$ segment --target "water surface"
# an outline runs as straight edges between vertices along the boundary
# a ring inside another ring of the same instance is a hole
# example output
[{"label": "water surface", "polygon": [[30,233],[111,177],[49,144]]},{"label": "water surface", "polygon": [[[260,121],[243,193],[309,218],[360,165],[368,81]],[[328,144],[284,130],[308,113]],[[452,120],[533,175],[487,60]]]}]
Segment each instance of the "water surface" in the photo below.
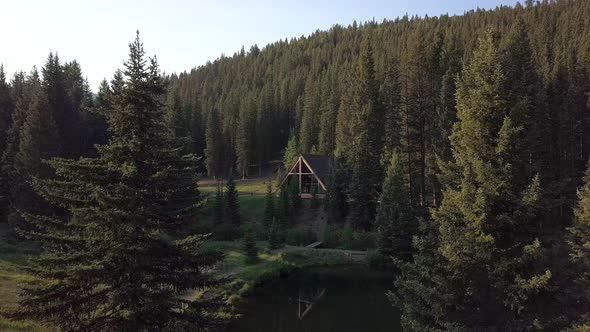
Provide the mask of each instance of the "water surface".
[{"label": "water surface", "polygon": [[381,332],[394,332],[401,331],[399,311],[391,305],[385,294],[392,286],[390,275],[360,267],[327,267],[306,269],[285,277],[271,281],[256,289],[241,308],[242,317],[231,324],[229,332],[350,332],[354,331]]}]

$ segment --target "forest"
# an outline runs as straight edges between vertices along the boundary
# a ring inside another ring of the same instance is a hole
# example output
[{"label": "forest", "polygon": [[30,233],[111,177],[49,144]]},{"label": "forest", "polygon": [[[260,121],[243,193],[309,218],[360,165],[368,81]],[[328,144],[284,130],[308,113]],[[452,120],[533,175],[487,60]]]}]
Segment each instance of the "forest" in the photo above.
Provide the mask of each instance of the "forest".
[{"label": "forest", "polygon": [[[40,279],[26,284],[18,308],[0,316],[47,322],[65,331],[160,330],[217,330],[225,327],[227,302],[215,297],[190,302],[181,297],[187,290],[214,288],[220,283],[205,272],[223,257],[200,249],[209,240],[206,234],[179,235],[188,224],[196,224],[205,199],[196,184],[201,178],[228,180],[226,218],[243,228],[244,251],[256,251],[252,231],[240,217],[233,179],[256,178],[278,159],[287,168],[300,153],[330,155],[335,161],[323,207],[329,224],[348,225],[357,233],[376,233],[378,252],[394,282],[386,297],[402,312],[401,323],[405,331],[589,331],[590,323],[590,1],[578,0],[530,1],[489,10],[471,10],[460,16],[407,17],[340,26],[263,46],[253,46],[182,73],[161,74],[156,59],[146,56],[139,35],[131,44],[126,65],[92,92],[77,61],[61,62],[57,52],[48,54],[44,67],[15,73],[10,79],[0,66],[0,221],[10,229],[10,241],[43,248],[26,271]],[[286,227],[294,208],[291,188],[280,188],[275,204],[269,188],[265,240],[278,242],[277,227]],[[220,204],[223,194],[217,190],[216,200]]]}]

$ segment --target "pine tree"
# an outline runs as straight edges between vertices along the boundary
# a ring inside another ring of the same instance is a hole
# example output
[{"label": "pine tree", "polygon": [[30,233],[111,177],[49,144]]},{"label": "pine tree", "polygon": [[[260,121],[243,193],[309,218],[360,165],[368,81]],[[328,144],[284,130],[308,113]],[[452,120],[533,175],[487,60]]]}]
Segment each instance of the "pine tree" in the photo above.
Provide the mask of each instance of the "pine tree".
[{"label": "pine tree", "polygon": [[224,196],[224,212],[225,220],[230,223],[236,225],[241,225],[241,219],[239,203],[238,194],[235,182],[231,174],[227,182],[225,191]]},{"label": "pine tree", "polygon": [[379,182],[381,178],[381,168],[380,159],[383,146],[383,130],[381,106],[379,102],[378,89],[375,76],[373,53],[370,41],[366,40],[363,45],[363,49],[359,62],[357,81],[353,103],[355,112],[352,124],[352,139],[351,156],[349,162],[352,172],[350,187],[351,209],[351,216],[353,224],[359,229],[367,230],[371,228],[374,220],[376,196],[379,191]]},{"label": "pine tree", "polygon": [[223,196],[224,196],[223,192],[221,188],[218,183],[218,187],[215,196],[214,204],[213,209],[214,222],[218,225],[224,222],[224,200]]},{"label": "pine tree", "polygon": [[205,154],[208,175],[215,178],[223,177],[224,171],[223,167],[224,165],[224,157],[223,135],[217,110],[213,110],[209,113],[205,136],[206,145]]},{"label": "pine tree", "polygon": [[271,223],[272,223],[276,216],[276,212],[274,199],[274,195],[272,189],[272,185],[270,182],[267,186],[267,191],[265,197],[264,221],[264,226],[266,227],[270,227]]},{"label": "pine tree", "polygon": [[392,60],[388,67],[384,81],[380,88],[380,94],[383,105],[385,118],[384,133],[384,159],[385,163],[389,162],[389,156],[400,144],[400,115],[401,93],[401,84],[399,75],[399,66],[396,60]]},{"label": "pine tree", "polygon": [[287,184],[288,196],[290,200],[289,210],[292,216],[296,216],[299,212],[302,205],[302,201],[301,197],[299,193],[299,186],[298,181],[293,180],[289,180]]},{"label": "pine tree", "polygon": [[5,149],[7,141],[7,133],[11,125],[12,115],[14,111],[14,103],[11,96],[10,92],[10,88],[6,81],[6,78],[3,65],[0,63],[0,157]]},{"label": "pine tree", "polygon": [[287,146],[283,155],[283,164],[285,168],[289,171],[289,168],[292,167],[295,162],[299,156],[300,154],[299,148],[297,142],[297,138],[294,132],[295,131],[291,131],[288,142]]},{"label": "pine tree", "polygon": [[348,211],[348,205],[346,192],[347,188],[346,187],[348,175],[347,169],[344,162],[341,158],[334,161],[334,168],[328,178],[327,183],[327,190],[324,207],[327,213],[328,222],[331,223],[340,222],[340,223],[344,222]]},{"label": "pine tree", "polygon": [[276,249],[281,247],[281,237],[279,233],[280,233],[280,221],[279,221],[275,218],[273,218],[268,228],[268,239],[269,245],[271,249]]},{"label": "pine tree", "polygon": [[188,137],[189,133],[188,125],[190,124],[189,120],[182,105],[178,89],[173,89],[168,95],[167,108],[166,119],[173,135],[177,139],[182,139]]},{"label": "pine tree", "polygon": [[258,258],[258,249],[256,245],[251,227],[247,227],[244,233],[244,237],[242,241],[242,250],[246,258],[246,262],[249,264],[253,264],[257,262]]},{"label": "pine tree", "polygon": [[572,275],[572,279],[567,279],[567,285],[563,285],[569,288],[567,292],[576,298],[571,302],[576,303],[576,308],[571,309],[572,312],[581,313],[582,317],[577,319],[577,323],[581,323],[590,324],[590,317],[588,317],[588,311],[590,307],[590,243],[590,161],[585,174],[583,186],[578,191],[578,202],[574,212],[575,216],[574,226],[569,229],[568,243],[571,250],[570,256],[574,266]]},{"label": "pine tree", "polygon": [[427,293],[417,295],[415,283],[403,279],[398,282],[401,301],[408,300],[407,306],[415,307],[405,311],[408,330],[414,324],[424,324],[416,308],[429,302],[426,312],[447,308],[443,314],[445,328],[461,326],[465,329],[486,328],[508,330],[524,330],[539,326],[549,329],[558,309],[549,305],[536,307],[535,303],[552,303],[552,273],[546,259],[539,229],[540,182],[537,176],[528,185],[518,186],[513,177],[518,174],[512,166],[517,162],[520,148],[516,140],[519,130],[513,123],[502,91],[505,81],[505,70],[502,66],[493,33],[489,31],[482,39],[469,64],[464,68],[462,78],[458,83],[457,98],[458,121],[451,137],[456,164],[461,173],[460,184],[446,189],[441,207],[433,212],[432,216],[440,231],[438,248],[442,261],[425,265],[434,280],[443,280],[451,276],[439,302],[430,296],[425,303]]},{"label": "pine tree", "polygon": [[29,104],[26,110],[26,114],[19,130],[18,146],[15,152],[12,167],[12,180],[10,185],[11,199],[13,211],[9,218],[12,228],[19,227],[24,228],[23,221],[18,212],[41,213],[46,213],[51,211],[48,205],[30,186],[31,178],[36,176],[49,177],[53,175],[51,171],[42,161],[58,155],[60,150],[57,127],[52,117],[48,103],[44,93],[40,86],[39,81],[32,78]]},{"label": "pine tree", "polygon": [[379,249],[386,257],[393,257],[399,260],[408,261],[412,258],[412,238],[417,232],[417,218],[416,211],[409,202],[408,188],[405,182],[403,167],[400,156],[396,150],[392,155],[384,182],[379,205],[377,209],[376,224],[378,228],[379,236]]},{"label": "pine tree", "polygon": [[293,211],[290,210],[290,199],[287,185],[283,185],[280,189],[279,196],[277,203],[276,210],[276,216],[278,223],[285,226],[290,224],[290,218]]},{"label": "pine tree", "polygon": [[306,153],[310,153],[313,146],[317,144],[317,140],[319,132],[319,118],[318,111],[320,107],[320,95],[319,90],[314,78],[310,75],[306,81],[304,97],[303,112],[301,120],[301,126],[299,136],[299,144],[302,152]]},{"label": "pine tree", "polygon": [[138,36],[130,46],[129,58],[125,63],[125,81],[108,121],[112,135],[109,144],[99,147],[97,158],[53,159],[48,163],[58,176],[55,180],[35,177],[33,186],[44,198],[67,209],[69,218],[59,221],[56,216],[24,214],[24,218],[38,229],[24,234],[44,243],[45,253],[35,259],[30,271],[37,277],[51,282],[24,286],[20,307],[13,317],[46,321],[64,331],[149,330],[175,329],[181,325],[200,330],[206,329],[214,323],[211,314],[217,306],[216,302],[185,301],[180,295],[191,289],[208,287],[214,284],[202,271],[216,259],[212,256],[203,256],[198,249],[206,237],[195,235],[176,241],[163,240],[162,231],[194,218],[200,198],[195,179],[196,158],[192,156],[181,156],[168,134],[160,101],[164,89],[155,58],[148,63]]}]

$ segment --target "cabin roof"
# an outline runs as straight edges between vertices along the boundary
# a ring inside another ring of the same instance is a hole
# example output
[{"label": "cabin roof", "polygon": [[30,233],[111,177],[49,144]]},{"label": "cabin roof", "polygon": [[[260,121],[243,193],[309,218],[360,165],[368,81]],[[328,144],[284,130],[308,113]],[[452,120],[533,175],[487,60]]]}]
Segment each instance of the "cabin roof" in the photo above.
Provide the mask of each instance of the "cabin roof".
[{"label": "cabin roof", "polygon": [[303,154],[302,155],[303,158],[308,165],[322,183],[322,184],[326,184],[329,176],[332,170],[333,164],[332,157],[325,155]]}]

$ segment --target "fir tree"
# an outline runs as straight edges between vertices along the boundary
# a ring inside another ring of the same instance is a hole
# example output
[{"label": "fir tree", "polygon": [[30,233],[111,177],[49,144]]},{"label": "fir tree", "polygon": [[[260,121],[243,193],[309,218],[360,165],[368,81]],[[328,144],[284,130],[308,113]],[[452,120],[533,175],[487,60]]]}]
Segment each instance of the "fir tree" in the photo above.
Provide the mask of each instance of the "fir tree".
[{"label": "fir tree", "polygon": [[125,83],[115,101],[115,106],[108,123],[112,134],[109,144],[99,147],[97,158],[82,158],[78,160],[53,159],[48,163],[58,176],[55,180],[36,177],[33,186],[44,198],[67,209],[69,213],[68,220],[58,220],[53,216],[24,214],[25,219],[38,229],[24,234],[44,243],[45,253],[35,260],[29,271],[39,278],[53,282],[25,286],[19,310],[13,317],[46,321],[64,331],[145,330],[160,330],[190,324],[191,329],[204,330],[214,324],[211,314],[217,305],[215,301],[186,301],[180,296],[190,289],[209,287],[214,282],[202,271],[216,259],[212,256],[203,256],[198,250],[205,238],[197,234],[172,242],[164,240],[161,232],[195,216],[200,198],[195,182],[196,159],[192,156],[180,156],[177,147],[169,137],[160,100],[164,90],[155,59],[147,63],[141,43],[138,36],[130,46],[129,58],[125,63]]},{"label": "fir tree", "polygon": [[6,78],[3,65],[0,63],[0,157],[5,149],[7,141],[7,133],[9,129],[11,124],[12,116],[14,109],[14,103],[11,96],[10,92],[10,88],[7,82],[6,83]]},{"label": "fir tree", "polygon": [[[588,311],[590,307],[590,293],[589,289],[590,285],[590,161],[585,174],[583,186],[578,190],[578,202],[575,211],[575,217],[574,226],[569,229],[568,243],[571,251],[570,256],[574,266],[571,280],[568,278],[564,287],[570,288],[566,291],[574,297],[573,303],[577,304],[577,308],[570,310],[583,315],[575,320],[579,323],[590,324],[590,317],[588,317]],[[571,285],[573,279],[574,285]]]},{"label": "fir tree", "polygon": [[224,212],[225,220],[230,223],[236,225],[241,225],[241,219],[239,203],[238,194],[233,176],[230,175],[227,182],[225,191],[224,196]]},{"label": "fir tree", "polygon": [[392,155],[380,198],[380,202],[377,209],[376,224],[378,228],[379,236],[379,250],[388,257],[393,257],[399,260],[409,261],[412,256],[412,238],[417,232],[417,219],[416,212],[411,205],[409,201],[408,188],[405,182],[403,168],[399,154],[395,150]]},{"label": "fir tree", "polygon": [[358,73],[353,105],[355,112],[352,124],[352,139],[351,156],[349,162],[352,172],[352,178],[350,183],[351,213],[352,223],[359,229],[369,230],[374,220],[376,195],[379,191],[379,183],[381,175],[381,167],[380,160],[383,144],[382,140],[383,130],[381,106],[379,102],[378,89],[376,81],[372,45],[367,39],[363,44],[363,50],[359,60]]},{"label": "fir tree", "polygon": [[275,218],[276,214],[275,204],[275,200],[274,195],[272,189],[272,185],[270,182],[267,186],[267,189],[265,197],[264,221],[264,226],[269,228],[271,224]]},{"label": "fir tree", "polygon": [[[461,175],[458,186],[450,186],[445,192],[441,207],[433,212],[432,216],[440,231],[438,249],[442,262],[432,262],[424,267],[434,280],[446,280],[447,276],[451,276],[446,290],[437,295],[443,297],[425,298],[429,292],[416,293],[415,281],[401,279],[398,283],[401,302],[408,300],[407,306],[414,306],[406,311],[407,329],[429,323],[421,320],[422,314],[417,314],[417,307],[429,303],[425,311],[431,313],[447,307],[441,314],[444,320],[435,323],[444,325],[446,329],[460,326],[465,329],[478,329],[527,330],[535,326],[550,327],[558,309],[547,305],[543,307],[533,304],[553,302],[550,290],[553,280],[539,233],[539,221],[540,185],[539,178],[535,177],[528,186],[519,186],[513,179],[518,174],[512,167],[520,154],[516,138],[520,129],[514,126],[502,92],[505,76],[492,31],[488,32],[482,39],[470,63],[464,68],[462,78],[458,83],[457,104],[459,122],[455,126],[451,139],[456,163]],[[432,289],[427,285],[420,285],[427,289]]]},{"label": "fir tree", "polygon": [[246,258],[246,262],[249,264],[253,264],[257,262],[258,258],[258,249],[256,245],[251,227],[247,227],[244,233],[244,237],[242,241],[242,250]]},{"label": "fir tree", "polygon": [[224,163],[223,156],[224,156],[223,137],[221,126],[217,110],[213,110],[209,113],[205,136],[206,145],[205,154],[208,174],[214,178],[223,177],[224,172],[223,167]]},{"label": "fir tree", "polygon": [[214,222],[219,225],[220,224],[224,222],[224,200],[223,196],[224,196],[223,192],[221,188],[218,183],[218,187],[216,191],[213,209]]},{"label": "fir tree", "polygon": [[287,146],[283,155],[283,164],[287,171],[289,171],[289,168],[293,166],[300,154],[299,148],[297,142],[297,138],[294,132],[295,131],[291,131],[288,142]]},{"label": "fir tree", "polygon": [[273,218],[269,225],[268,230],[268,239],[269,245],[271,249],[277,249],[277,248],[281,247],[280,225],[282,223],[275,218]]},{"label": "fir tree", "polygon": [[301,197],[299,193],[299,186],[298,181],[292,180],[287,182],[287,186],[288,194],[290,201],[290,203],[289,210],[292,216],[296,216],[299,212],[302,205],[302,202]]},{"label": "fir tree", "polygon": [[283,185],[280,189],[279,196],[277,203],[276,210],[276,217],[278,218],[278,222],[282,225],[288,225],[290,222],[290,218],[293,211],[290,210],[290,199],[287,185]]}]

